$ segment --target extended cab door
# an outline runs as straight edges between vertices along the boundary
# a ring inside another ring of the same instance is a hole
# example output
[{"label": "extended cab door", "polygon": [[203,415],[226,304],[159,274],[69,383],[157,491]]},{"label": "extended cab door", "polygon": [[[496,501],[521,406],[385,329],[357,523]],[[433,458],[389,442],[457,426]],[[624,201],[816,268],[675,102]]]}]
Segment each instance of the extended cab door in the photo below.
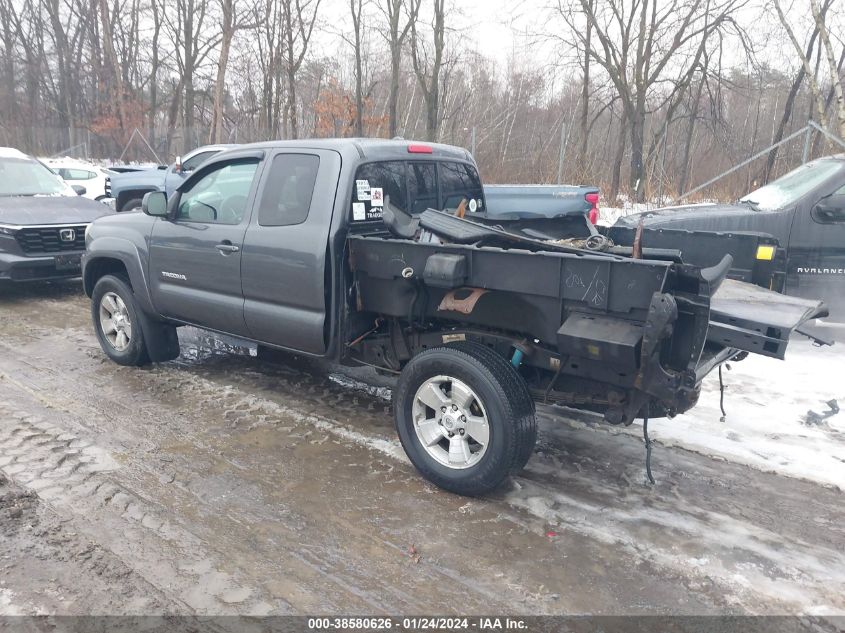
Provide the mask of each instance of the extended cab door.
[{"label": "extended cab door", "polygon": [[292,148],[276,151],[268,158],[257,199],[256,208],[246,233],[242,261],[242,284],[245,302],[245,320],[252,338],[273,345],[313,354],[322,354],[326,352],[327,284],[331,284],[328,257],[328,241],[341,164],[340,155],[335,151]]},{"label": "extended cab door", "polygon": [[236,335],[248,335],[243,314],[244,297],[241,288],[241,265],[243,242],[254,198],[261,152],[248,152],[206,164],[184,183],[169,201],[172,218],[158,220],[153,227],[150,246],[149,276],[154,307],[164,316]]}]

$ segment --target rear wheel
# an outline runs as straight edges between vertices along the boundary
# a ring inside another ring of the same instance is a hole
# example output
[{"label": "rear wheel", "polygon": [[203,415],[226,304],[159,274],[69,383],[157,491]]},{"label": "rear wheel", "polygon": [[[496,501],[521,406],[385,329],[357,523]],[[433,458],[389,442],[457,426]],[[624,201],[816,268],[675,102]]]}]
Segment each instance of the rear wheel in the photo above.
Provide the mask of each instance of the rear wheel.
[{"label": "rear wheel", "polygon": [[117,364],[139,366],[150,362],[144,338],[139,311],[131,287],[124,278],[114,275],[105,275],[97,281],[92,294],[92,317],[96,334],[102,349]]},{"label": "rear wheel", "polygon": [[537,436],[533,402],[521,377],[505,359],[486,347],[472,343],[461,343],[454,346],[429,349],[410,360],[403,371],[394,393],[394,413],[397,430],[406,453],[419,472],[438,487],[463,495],[480,495],[495,489],[512,472],[522,467],[532,451]]}]

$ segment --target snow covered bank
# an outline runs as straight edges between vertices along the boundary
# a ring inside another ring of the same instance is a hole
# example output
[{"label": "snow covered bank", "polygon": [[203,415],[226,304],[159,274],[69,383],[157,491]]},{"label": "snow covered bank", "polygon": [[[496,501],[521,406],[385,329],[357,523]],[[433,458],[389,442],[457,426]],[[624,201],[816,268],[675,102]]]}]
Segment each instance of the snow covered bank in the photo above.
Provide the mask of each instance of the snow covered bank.
[{"label": "snow covered bank", "polygon": [[[831,411],[827,401],[834,400],[845,409],[845,345],[841,342],[832,347],[816,348],[806,340],[792,339],[785,361],[752,355],[740,362],[731,364],[732,371],[724,371],[726,422],[720,421],[718,372],[714,372],[705,379],[699,404],[689,412],[672,419],[654,420],[649,423],[650,436],[660,444],[678,447],[740,463],[765,471],[813,481],[845,490],[845,410],[823,419],[824,413]],[[641,422],[627,428],[625,432],[642,435]]]}]

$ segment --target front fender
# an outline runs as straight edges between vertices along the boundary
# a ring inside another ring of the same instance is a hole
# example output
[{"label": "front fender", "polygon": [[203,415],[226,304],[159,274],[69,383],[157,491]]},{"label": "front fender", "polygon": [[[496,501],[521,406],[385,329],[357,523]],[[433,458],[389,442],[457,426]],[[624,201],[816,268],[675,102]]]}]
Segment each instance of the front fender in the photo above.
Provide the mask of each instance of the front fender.
[{"label": "front fender", "polygon": [[152,316],[157,314],[151,298],[147,274],[148,266],[148,258],[145,250],[139,249],[137,245],[128,239],[110,236],[96,237],[88,245],[82,259],[82,266],[83,286],[87,296],[91,296],[98,277],[98,271],[110,269],[104,265],[109,260],[122,263],[128,275],[135,296],[143,310]]}]

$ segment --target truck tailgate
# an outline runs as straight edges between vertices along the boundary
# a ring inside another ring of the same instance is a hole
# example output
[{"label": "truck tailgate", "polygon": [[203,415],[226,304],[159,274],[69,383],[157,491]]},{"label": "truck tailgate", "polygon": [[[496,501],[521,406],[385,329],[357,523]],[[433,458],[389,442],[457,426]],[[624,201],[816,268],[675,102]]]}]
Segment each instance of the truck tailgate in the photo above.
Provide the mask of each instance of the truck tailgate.
[{"label": "truck tailgate", "polygon": [[729,347],[773,357],[783,359],[790,334],[806,322],[814,318],[827,316],[828,311],[823,302],[787,296],[747,283],[725,279],[711,298],[710,325],[707,341]]}]

